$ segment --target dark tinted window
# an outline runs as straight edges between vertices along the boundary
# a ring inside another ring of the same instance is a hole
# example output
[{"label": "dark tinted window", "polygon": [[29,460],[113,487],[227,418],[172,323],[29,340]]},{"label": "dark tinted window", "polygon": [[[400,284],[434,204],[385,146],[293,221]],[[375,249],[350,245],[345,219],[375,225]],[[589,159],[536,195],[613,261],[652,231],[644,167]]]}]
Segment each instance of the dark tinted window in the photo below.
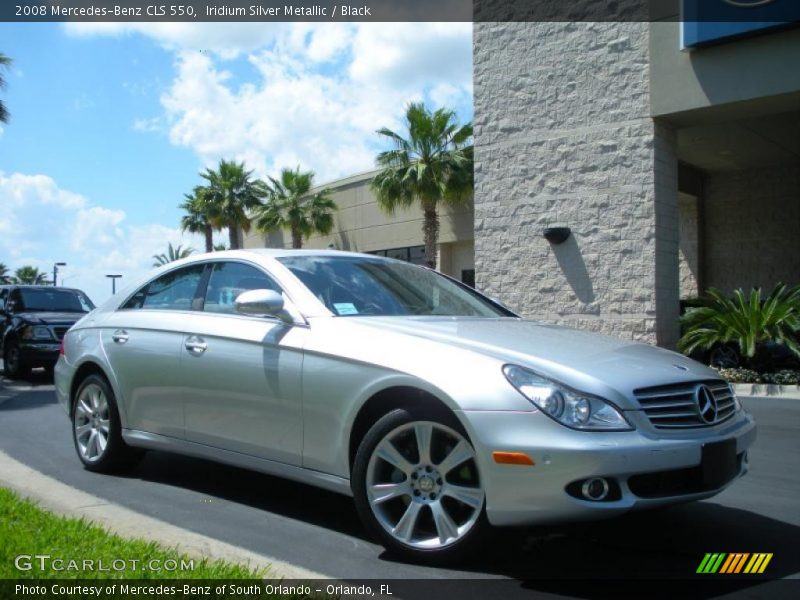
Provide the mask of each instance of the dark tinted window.
[{"label": "dark tinted window", "polygon": [[61,290],[54,288],[40,287],[42,288],[23,288],[18,290],[21,301],[20,305],[15,309],[19,311],[48,312],[74,312],[85,313],[95,308],[88,298],[80,292],[71,290]]},{"label": "dark tinted window", "polygon": [[278,259],[297,277],[335,314],[342,316],[369,315],[437,315],[493,317],[513,315],[481,295],[459,285],[433,271],[402,262],[346,256],[339,257],[325,256],[290,256]]},{"label": "dark tinted window", "polygon": [[191,310],[199,282],[202,276],[205,265],[201,264],[187,267],[170,272],[154,280],[134,294],[121,308],[128,309],[140,308],[162,310]]},{"label": "dark tinted window", "polygon": [[220,262],[215,265],[210,277],[205,299],[204,310],[208,312],[225,313],[234,313],[234,300],[243,292],[255,289],[269,289],[281,293],[280,288],[271,278],[258,268],[240,263],[232,262]]}]

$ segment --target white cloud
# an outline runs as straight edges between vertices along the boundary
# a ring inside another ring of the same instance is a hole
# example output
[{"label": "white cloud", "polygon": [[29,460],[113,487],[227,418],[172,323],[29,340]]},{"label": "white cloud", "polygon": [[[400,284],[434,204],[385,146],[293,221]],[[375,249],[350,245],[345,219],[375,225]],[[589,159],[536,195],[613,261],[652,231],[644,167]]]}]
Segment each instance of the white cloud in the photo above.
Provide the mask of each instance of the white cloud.
[{"label": "white cloud", "polygon": [[154,117],[148,119],[144,118],[136,119],[132,126],[133,130],[140,132],[151,133],[158,133],[163,131],[163,124],[160,117]]},{"label": "white cloud", "polygon": [[[224,157],[243,160],[261,176],[277,173],[281,167],[298,165],[315,170],[319,182],[373,168],[380,141],[374,131],[380,127],[400,128],[404,106],[410,101],[425,100],[433,105],[471,107],[471,23],[290,23],[284,24],[158,23],[66,23],[67,33],[81,36],[142,34],[175,53],[176,76],[160,99],[165,112],[163,120],[138,118],[132,125],[136,131],[168,131],[171,143],[192,149],[206,166]],[[248,72],[244,84],[240,74]]]},{"label": "white cloud", "polygon": [[[233,75],[208,54],[181,52],[177,58],[177,77],[162,98],[173,144],[192,148],[206,165],[216,162],[222,156],[246,161],[260,175],[276,173],[280,168],[299,164],[317,171],[318,182],[372,168],[379,141],[374,131],[383,125],[399,129],[403,108],[411,100],[454,101],[469,106],[471,99],[471,31],[468,26],[415,23],[379,27],[373,24],[306,24],[290,29],[269,48],[249,54],[248,60],[260,77],[236,88]],[[317,63],[338,59],[337,68],[321,66]]]},{"label": "white cloud", "polygon": [[67,262],[60,272],[67,285],[83,289],[97,302],[103,302],[110,294],[110,285],[105,277],[106,273],[120,273],[124,275],[123,283],[130,283],[151,269],[154,254],[165,252],[168,243],[190,246],[201,252],[204,247],[202,236],[190,234],[157,223],[138,225],[128,224],[125,211],[92,204],[83,196],[60,188],[53,179],[45,175],[5,174],[0,171],[0,197],[7,201],[0,216],[0,259],[11,271],[28,263],[50,274],[55,261]]},{"label": "white cloud", "polygon": [[115,37],[127,35],[140,34],[151,38],[169,50],[188,50],[213,52],[227,59],[233,58],[244,52],[252,51],[270,42],[278,31],[286,28],[287,24],[277,23],[201,23],[177,22],[145,23],[79,22],[67,22],[62,25],[67,34],[76,37],[91,37],[100,36]]},{"label": "white cloud", "polygon": [[38,202],[43,204],[65,208],[78,208],[84,206],[86,200],[81,195],[68,191],[59,189],[54,180],[46,175],[27,175],[19,173],[14,173],[7,177],[0,171],[0,194],[5,200],[4,204],[9,204],[13,207]]}]

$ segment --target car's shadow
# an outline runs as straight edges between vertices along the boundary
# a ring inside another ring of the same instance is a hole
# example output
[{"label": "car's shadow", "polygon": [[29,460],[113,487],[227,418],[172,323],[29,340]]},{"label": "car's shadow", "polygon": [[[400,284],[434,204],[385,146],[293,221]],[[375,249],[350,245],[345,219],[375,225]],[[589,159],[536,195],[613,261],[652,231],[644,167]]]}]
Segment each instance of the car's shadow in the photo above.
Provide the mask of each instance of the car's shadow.
[{"label": "car's shadow", "polygon": [[8,379],[0,368],[0,395],[4,397],[0,403],[0,410],[22,410],[36,408],[49,404],[58,403],[55,394],[47,387],[53,385],[53,375],[45,369],[34,369],[26,378]]},{"label": "car's shadow", "polygon": [[[496,529],[475,554],[448,569],[514,578],[523,588],[596,598],[600,589],[591,583],[598,580],[643,579],[691,583],[691,597],[708,597],[724,591],[732,591],[764,581],[752,576],[729,576],[725,582],[708,575],[696,575],[697,566],[707,552],[767,552],[775,554],[765,574],[771,578],[785,577],[800,570],[796,551],[800,527],[744,510],[723,506],[711,500],[632,514],[606,521],[578,523],[536,528]],[[357,516],[352,500],[341,495],[286,480],[193,458],[151,451],[127,476],[193,490],[203,494],[316,525],[337,532],[371,542]],[[396,558],[376,546],[376,552],[382,560],[394,562]],[[710,586],[702,583],[714,580]]]}]

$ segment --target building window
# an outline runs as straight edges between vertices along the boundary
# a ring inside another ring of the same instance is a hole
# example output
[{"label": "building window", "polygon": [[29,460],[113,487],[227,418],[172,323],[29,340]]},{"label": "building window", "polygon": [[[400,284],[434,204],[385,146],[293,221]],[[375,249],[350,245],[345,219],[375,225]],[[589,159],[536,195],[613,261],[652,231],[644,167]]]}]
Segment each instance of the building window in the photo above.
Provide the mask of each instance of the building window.
[{"label": "building window", "polygon": [[408,247],[374,251],[369,253],[372,254],[400,260],[414,264],[421,265],[425,265],[425,250],[424,246],[415,246],[413,247]]}]

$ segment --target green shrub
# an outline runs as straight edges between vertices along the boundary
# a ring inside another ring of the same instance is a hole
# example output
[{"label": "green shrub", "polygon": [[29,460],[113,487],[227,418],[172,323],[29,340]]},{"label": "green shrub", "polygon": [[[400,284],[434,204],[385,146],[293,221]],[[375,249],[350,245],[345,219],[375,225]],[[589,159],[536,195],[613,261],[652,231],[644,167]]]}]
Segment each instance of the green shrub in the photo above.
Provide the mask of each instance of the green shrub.
[{"label": "green shrub", "polygon": [[785,369],[774,373],[770,373],[762,374],[762,378],[765,383],[780,385],[800,385],[800,370],[789,369]]},{"label": "green shrub", "polygon": [[722,369],[716,369],[723,378],[730,383],[763,383],[761,374],[754,370],[742,368],[726,368]]},{"label": "green shrub", "polygon": [[763,301],[761,288],[753,288],[747,297],[742,289],[735,290],[732,298],[725,297],[718,289],[710,289],[707,295],[695,301],[693,306],[680,318],[685,331],[678,344],[678,348],[687,355],[698,349],[710,349],[717,344],[734,343],[738,345],[741,356],[746,359],[749,366],[753,365],[753,360],[760,345],[766,342],[776,342],[785,345],[791,352],[800,357],[800,348],[796,335],[800,328],[800,285],[791,288],[779,283]]},{"label": "green shrub", "polygon": [[752,369],[740,368],[729,368],[725,369],[715,369],[725,380],[731,383],[756,384],[767,384],[789,386],[796,385],[800,385],[800,370],[792,369],[784,369],[774,373],[760,373]]}]

